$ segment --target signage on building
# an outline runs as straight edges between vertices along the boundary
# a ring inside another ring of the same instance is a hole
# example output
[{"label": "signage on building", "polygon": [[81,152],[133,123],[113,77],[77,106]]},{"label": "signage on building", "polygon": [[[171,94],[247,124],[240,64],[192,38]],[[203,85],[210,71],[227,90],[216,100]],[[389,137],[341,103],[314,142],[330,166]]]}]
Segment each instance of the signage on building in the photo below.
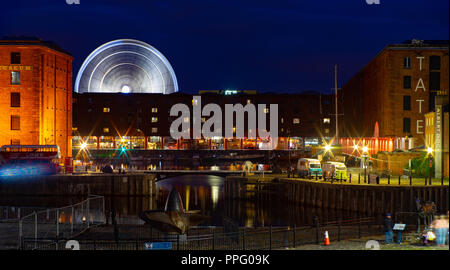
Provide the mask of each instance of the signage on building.
[{"label": "signage on building", "polygon": [[9,70],[10,71],[29,71],[33,70],[33,66],[14,65],[13,65],[8,65],[4,66],[0,66],[0,70],[3,71]]}]

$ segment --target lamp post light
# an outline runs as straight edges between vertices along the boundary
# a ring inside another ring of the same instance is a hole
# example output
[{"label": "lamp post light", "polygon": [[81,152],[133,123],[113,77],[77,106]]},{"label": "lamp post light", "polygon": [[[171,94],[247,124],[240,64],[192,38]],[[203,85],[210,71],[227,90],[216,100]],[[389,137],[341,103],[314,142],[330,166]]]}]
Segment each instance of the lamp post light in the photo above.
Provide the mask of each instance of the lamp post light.
[{"label": "lamp post light", "polygon": [[368,183],[366,182],[367,168],[367,161],[368,157],[367,152],[368,152],[368,148],[369,147],[365,146],[361,149],[363,150],[364,164],[363,162],[364,172],[364,183]]},{"label": "lamp post light", "polygon": [[431,187],[432,183],[432,178],[431,174],[432,166],[432,161],[433,157],[432,155],[433,149],[430,147],[427,148],[427,149],[429,165],[429,184]]}]

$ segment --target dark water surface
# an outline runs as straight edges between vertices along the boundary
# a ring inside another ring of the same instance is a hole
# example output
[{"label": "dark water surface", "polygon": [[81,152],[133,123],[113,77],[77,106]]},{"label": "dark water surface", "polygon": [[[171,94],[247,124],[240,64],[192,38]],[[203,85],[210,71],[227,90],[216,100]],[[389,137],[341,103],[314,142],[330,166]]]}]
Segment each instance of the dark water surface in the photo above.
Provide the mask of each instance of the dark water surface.
[{"label": "dark water surface", "polygon": [[[313,216],[317,215],[321,221],[351,218],[356,217],[356,213],[314,208],[308,206],[296,204],[288,204],[279,200],[276,196],[266,196],[259,199],[237,200],[225,199],[223,187],[225,178],[209,175],[186,175],[163,180],[157,183],[157,197],[105,197],[105,210],[109,216],[113,211],[116,215],[116,219],[119,224],[139,224],[143,223],[137,216],[140,211],[148,210],[163,209],[169,192],[172,188],[176,188],[181,195],[185,210],[200,210],[203,214],[211,216],[211,220],[205,225],[220,226],[232,224],[237,226],[256,227],[273,225],[274,226],[283,226],[294,225],[299,226],[312,224]],[[86,197],[41,197],[22,196],[18,197],[0,197],[0,207],[5,210],[5,206],[13,207],[46,208],[62,207],[82,201]],[[4,218],[4,213],[0,213],[0,218]]]}]

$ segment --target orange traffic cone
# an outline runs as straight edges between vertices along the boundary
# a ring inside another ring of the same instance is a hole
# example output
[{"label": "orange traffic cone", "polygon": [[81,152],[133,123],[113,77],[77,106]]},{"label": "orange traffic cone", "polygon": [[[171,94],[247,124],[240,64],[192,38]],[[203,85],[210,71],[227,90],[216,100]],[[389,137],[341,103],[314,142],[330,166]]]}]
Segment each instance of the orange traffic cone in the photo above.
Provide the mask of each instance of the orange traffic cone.
[{"label": "orange traffic cone", "polygon": [[325,234],[324,244],[325,246],[330,245],[329,234],[328,236],[328,231],[325,231],[324,235]]}]

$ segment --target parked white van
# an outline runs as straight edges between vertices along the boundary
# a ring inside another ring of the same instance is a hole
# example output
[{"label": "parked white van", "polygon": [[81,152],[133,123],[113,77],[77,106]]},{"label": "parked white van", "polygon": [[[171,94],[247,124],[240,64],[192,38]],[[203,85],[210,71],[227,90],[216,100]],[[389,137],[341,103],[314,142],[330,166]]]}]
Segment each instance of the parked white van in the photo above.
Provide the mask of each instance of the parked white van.
[{"label": "parked white van", "polygon": [[322,178],[322,170],[320,161],[317,159],[302,158],[298,160],[297,167],[297,173],[299,177],[315,177],[316,175],[320,178]]},{"label": "parked white van", "polygon": [[322,165],[322,169],[324,178],[328,179],[329,178],[337,179],[339,180],[342,176],[343,181],[347,179],[347,169],[344,163],[340,162],[334,162],[331,161],[327,162]]}]

